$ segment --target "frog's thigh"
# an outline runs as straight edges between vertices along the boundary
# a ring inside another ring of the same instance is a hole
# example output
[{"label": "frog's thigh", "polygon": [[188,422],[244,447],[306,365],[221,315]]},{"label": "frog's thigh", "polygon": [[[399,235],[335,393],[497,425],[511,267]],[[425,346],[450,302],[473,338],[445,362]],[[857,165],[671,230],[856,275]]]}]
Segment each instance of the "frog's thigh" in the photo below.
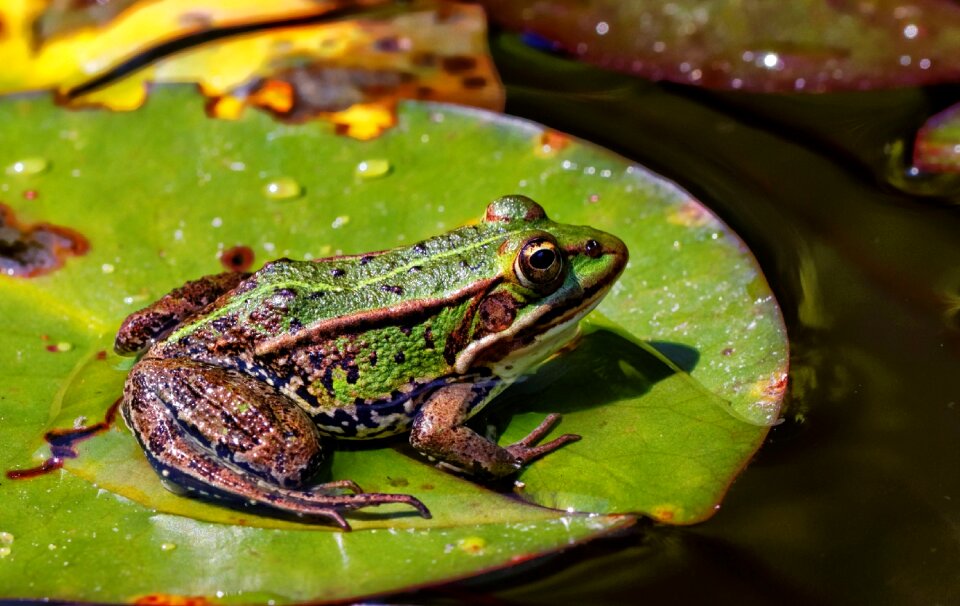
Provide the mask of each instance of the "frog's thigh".
[{"label": "frog's thigh", "polygon": [[232,289],[251,274],[245,273],[226,272],[219,274],[206,276],[175,289],[145,308],[129,315],[124,321],[116,336],[114,348],[117,353],[124,355],[143,351],[152,343],[164,337],[177,327],[183,320],[212,302],[221,295]]},{"label": "frog's thigh", "polygon": [[299,407],[269,386],[243,374],[190,360],[164,359],[140,361],[131,372],[125,392],[123,411],[128,423],[157,462],[191,476],[205,484],[214,484],[222,480],[228,484],[236,483],[233,479],[223,480],[228,476],[253,474],[281,487],[298,487],[313,474],[322,456],[320,439],[315,425]]},{"label": "frog's thigh", "polygon": [[517,471],[520,463],[517,456],[463,425],[468,418],[468,413],[477,400],[486,396],[485,392],[475,391],[470,383],[460,383],[442,387],[431,394],[415,419],[410,438],[411,445],[422,453],[436,458],[467,473],[497,477],[504,477]]}]

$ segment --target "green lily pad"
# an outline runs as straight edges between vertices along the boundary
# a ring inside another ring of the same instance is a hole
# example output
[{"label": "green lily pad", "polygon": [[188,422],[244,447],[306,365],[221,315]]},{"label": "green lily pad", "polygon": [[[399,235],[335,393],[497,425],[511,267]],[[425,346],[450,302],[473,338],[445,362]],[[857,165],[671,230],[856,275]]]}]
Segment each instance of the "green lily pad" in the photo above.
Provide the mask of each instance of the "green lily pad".
[{"label": "green lily pad", "polygon": [[[503,394],[493,416],[506,426],[503,441],[518,439],[551,411],[565,414],[557,431],[580,433],[584,437],[523,470],[514,494],[504,494],[436,469],[398,440],[340,448],[333,458],[330,477],[355,480],[368,490],[414,494],[430,507],[434,519],[423,520],[398,507],[352,514],[353,533],[180,498],[164,490],[123,423],[113,423],[81,443],[61,471],[0,483],[0,597],[119,601],[157,594],[187,595],[242,602],[348,599],[461,578],[535,557],[630,525],[636,512],[671,523],[691,523],[708,518],[778,416],[786,375],[786,340],[778,309],[757,265],[737,236],[685,192],[614,154],[529,123],[475,110],[414,102],[400,106],[399,127],[370,142],[337,137],[326,124],[283,125],[255,113],[235,122],[206,119],[200,98],[187,89],[162,89],[137,113],[63,112],[44,99],[0,102],[1,168],[26,159],[43,159],[42,170],[0,173],[0,197],[23,226],[46,224],[71,229],[89,242],[89,252],[65,258],[60,268],[32,278],[0,276],[0,312],[9,324],[1,334],[0,470],[38,466],[49,454],[44,432],[99,423],[119,396],[130,361],[108,353],[121,319],[180,283],[253,258],[253,267],[278,256],[305,258],[403,245],[476,219],[491,199],[506,193],[524,193],[542,202],[554,220],[589,224],[618,234],[631,249],[631,263],[575,347]],[[299,196],[273,196],[268,185],[293,181]],[[376,178],[358,166],[377,166]]]}]

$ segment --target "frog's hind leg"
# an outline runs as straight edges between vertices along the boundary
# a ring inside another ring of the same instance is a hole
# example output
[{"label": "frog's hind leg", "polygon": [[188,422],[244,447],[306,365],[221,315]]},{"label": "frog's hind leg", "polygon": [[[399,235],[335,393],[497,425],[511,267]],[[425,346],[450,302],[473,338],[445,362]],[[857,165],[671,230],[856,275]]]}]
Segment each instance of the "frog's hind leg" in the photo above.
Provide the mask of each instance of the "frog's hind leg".
[{"label": "frog's hind leg", "polygon": [[226,272],[219,274],[211,275],[189,282],[175,289],[147,307],[131,314],[123,322],[115,340],[114,349],[118,354],[125,355],[143,351],[153,343],[161,339],[172,331],[184,320],[214,301],[220,296],[236,287],[245,279],[249,277],[249,273]]},{"label": "frog's hind leg", "polygon": [[[355,483],[346,480],[305,488],[305,483],[315,471],[322,457],[321,442],[315,426],[306,413],[271,387],[241,373],[189,360],[166,359],[162,360],[146,359],[134,366],[127,380],[121,412],[167,487],[179,492],[238,503],[264,506],[295,514],[328,518],[347,531],[350,527],[342,515],[345,511],[390,503],[403,503],[415,508],[423,517],[430,517],[427,508],[413,496],[404,494],[362,493]],[[344,489],[356,494],[343,494]]]}]

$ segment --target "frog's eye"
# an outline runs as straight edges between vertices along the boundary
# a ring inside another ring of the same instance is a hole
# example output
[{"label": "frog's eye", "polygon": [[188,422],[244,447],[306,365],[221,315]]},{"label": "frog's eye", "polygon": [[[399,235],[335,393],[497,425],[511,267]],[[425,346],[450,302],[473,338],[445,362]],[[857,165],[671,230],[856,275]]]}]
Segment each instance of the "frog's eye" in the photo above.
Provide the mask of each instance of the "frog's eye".
[{"label": "frog's eye", "polygon": [[515,272],[521,284],[528,288],[539,290],[554,283],[563,270],[564,262],[563,257],[556,243],[543,237],[537,237],[524,244],[515,261]]}]

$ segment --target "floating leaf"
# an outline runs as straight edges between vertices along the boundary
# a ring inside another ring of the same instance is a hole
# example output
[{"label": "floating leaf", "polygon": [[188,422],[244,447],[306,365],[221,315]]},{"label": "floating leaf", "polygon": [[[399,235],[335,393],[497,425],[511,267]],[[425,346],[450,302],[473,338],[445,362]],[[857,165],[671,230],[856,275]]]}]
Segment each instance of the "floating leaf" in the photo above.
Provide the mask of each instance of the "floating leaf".
[{"label": "floating leaf", "polygon": [[668,80],[710,87],[774,92],[797,91],[856,90],[955,81],[960,74],[960,8],[954,3],[935,0],[921,0],[907,4],[894,0],[875,0],[867,2],[832,2],[828,1],[731,3],[700,0],[671,0],[662,2],[606,0],[555,0],[543,1],[483,0],[493,19],[508,27],[534,34],[541,43],[559,48],[596,65],[657,80]]},{"label": "floating leaf", "polygon": [[[0,524],[6,554],[0,562],[0,597],[125,601],[155,595],[198,596],[243,602],[350,599],[468,576],[550,552],[631,524],[624,512],[640,512],[671,523],[690,523],[709,517],[778,414],[786,373],[786,340],[776,305],[756,264],[737,236],[685,192],[615,155],[533,124],[474,110],[421,103],[401,104],[398,127],[371,141],[343,139],[331,127],[279,124],[256,112],[235,121],[209,120],[192,90],[156,90],[147,106],[135,113],[65,112],[42,100],[8,100],[0,105],[0,127],[6,135],[0,166],[27,157],[49,158],[50,169],[29,178],[0,175],[0,185],[21,221],[66,226],[90,241],[89,251],[36,278],[0,277],[0,314],[16,320],[1,335],[0,470],[35,467],[51,455],[43,433],[75,427],[105,427],[64,453],[64,471],[0,483],[4,512]],[[122,318],[185,281],[235,263],[257,267],[274,257],[306,258],[404,245],[477,219],[490,199],[512,191],[531,195],[558,221],[590,224],[620,235],[631,249],[631,263],[574,350],[557,358],[504,394],[491,419],[506,424],[504,441],[517,438],[550,412],[565,413],[558,430],[580,432],[584,439],[534,463],[521,473],[517,495],[503,494],[436,469],[399,440],[342,447],[333,456],[329,477],[356,480],[366,489],[414,494],[432,508],[432,521],[387,506],[349,515],[353,532],[180,498],[164,490],[125,426],[98,426],[118,396],[131,361],[108,353]],[[267,182],[290,178],[302,187],[301,197],[275,200],[263,194]],[[385,161],[390,169],[374,179],[356,175],[360,163]],[[27,186],[40,192],[32,201],[18,195]]]},{"label": "floating leaf", "polygon": [[[117,110],[134,110],[146,102],[149,84],[195,82],[210,99],[209,111],[219,118],[236,118],[250,105],[294,122],[318,117],[335,123],[342,134],[362,139],[371,139],[395,124],[395,103],[400,99],[442,100],[493,109],[503,108],[503,90],[487,50],[485,15],[480,7],[447,4],[430,0],[399,7],[381,1],[361,5],[345,2],[306,3],[289,0],[265,10],[262,4],[199,5],[168,0],[161,2],[130,3],[121,11],[93,6],[81,11],[68,10],[30,14],[40,26],[39,39],[32,41],[27,13],[15,21],[18,35],[0,41],[0,55],[24,60],[0,76],[0,93],[53,88],[63,103],[79,107],[95,105]],[[119,78],[110,72],[140,61],[145,66]],[[31,44],[39,45],[39,53],[33,53]],[[280,27],[264,28],[272,21]]]}]

